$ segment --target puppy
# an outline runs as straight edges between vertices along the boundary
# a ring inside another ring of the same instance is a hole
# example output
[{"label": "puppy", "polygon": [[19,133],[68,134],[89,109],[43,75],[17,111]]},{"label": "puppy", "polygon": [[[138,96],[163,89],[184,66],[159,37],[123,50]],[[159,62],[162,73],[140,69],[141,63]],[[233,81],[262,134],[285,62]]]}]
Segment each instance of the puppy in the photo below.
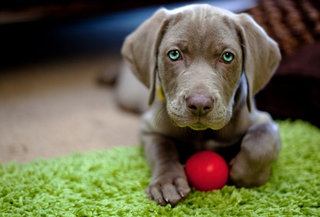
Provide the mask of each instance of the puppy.
[{"label": "puppy", "polygon": [[[142,117],[140,133],[140,138],[152,172],[152,178],[146,190],[148,197],[161,205],[170,204],[174,206],[189,194],[190,189],[183,166],[184,161],[193,153],[200,150],[211,150],[216,151],[226,157],[230,167],[230,181],[237,186],[249,187],[262,185],[267,181],[270,174],[272,162],[277,158],[281,143],[277,125],[267,113],[256,110],[253,99],[254,95],[265,86],[272,76],[281,58],[278,46],[248,14],[237,14],[208,5],[192,5],[172,10],[160,9],[125,39],[122,49],[122,54],[127,62],[130,69],[149,93],[149,107]],[[131,101],[127,106],[133,103],[132,99],[142,102],[147,92],[133,96],[136,83],[131,79],[131,86],[122,85],[122,95],[130,96]],[[123,99],[124,105],[129,99]]]}]

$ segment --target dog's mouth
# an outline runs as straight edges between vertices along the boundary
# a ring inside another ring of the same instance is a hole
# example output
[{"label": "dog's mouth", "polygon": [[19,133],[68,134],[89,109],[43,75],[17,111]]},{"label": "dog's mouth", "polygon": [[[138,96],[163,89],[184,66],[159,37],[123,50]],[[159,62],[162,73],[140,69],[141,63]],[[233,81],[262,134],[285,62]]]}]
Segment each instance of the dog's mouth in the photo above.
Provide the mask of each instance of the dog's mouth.
[{"label": "dog's mouth", "polygon": [[187,110],[185,106],[174,106],[173,107],[174,103],[169,103],[167,108],[168,114],[170,118],[176,126],[181,127],[187,127],[198,131],[207,129],[218,130],[222,129],[230,120],[231,114],[231,110],[227,109],[223,106],[219,104],[216,104],[215,109],[208,113],[203,115],[198,114],[194,114]]},{"label": "dog's mouth", "polygon": [[205,130],[209,128],[209,127],[205,125],[200,122],[196,122],[198,123],[194,123],[187,126],[194,130]]},{"label": "dog's mouth", "polygon": [[188,127],[194,130],[200,131],[198,130],[204,130],[208,129],[217,130],[221,129],[225,125],[223,119],[215,121],[215,123],[207,123],[207,121],[201,118],[200,118],[195,121],[190,122],[180,123],[178,121],[174,121],[177,126],[182,127]]}]

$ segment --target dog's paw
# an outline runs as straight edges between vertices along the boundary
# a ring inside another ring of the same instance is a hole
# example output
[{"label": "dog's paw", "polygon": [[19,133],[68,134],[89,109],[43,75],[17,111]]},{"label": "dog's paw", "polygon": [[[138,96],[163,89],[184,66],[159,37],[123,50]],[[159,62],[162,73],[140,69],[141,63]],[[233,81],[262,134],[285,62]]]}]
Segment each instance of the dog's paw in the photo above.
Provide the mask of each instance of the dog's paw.
[{"label": "dog's paw", "polygon": [[265,184],[270,176],[272,163],[276,160],[281,144],[277,126],[274,124],[263,124],[251,127],[248,132],[243,139],[240,152],[237,155],[230,163],[231,167],[230,172],[230,177],[233,182],[238,186],[242,187],[246,187],[259,186]]},{"label": "dog's paw", "polygon": [[163,175],[163,176],[153,179],[147,188],[146,192],[149,198],[149,199],[153,200],[158,204],[164,206],[168,204],[172,204],[170,205],[174,206],[177,204],[186,197],[187,197],[191,190],[185,177],[181,177],[177,176],[178,177],[167,175]]},{"label": "dog's paw", "polygon": [[239,155],[230,162],[231,166],[230,173],[230,178],[234,183],[236,186],[241,187],[250,187],[259,186],[264,184],[267,182],[270,175],[271,169],[271,164],[269,163],[259,162],[255,162],[249,161],[247,157],[241,153]]}]

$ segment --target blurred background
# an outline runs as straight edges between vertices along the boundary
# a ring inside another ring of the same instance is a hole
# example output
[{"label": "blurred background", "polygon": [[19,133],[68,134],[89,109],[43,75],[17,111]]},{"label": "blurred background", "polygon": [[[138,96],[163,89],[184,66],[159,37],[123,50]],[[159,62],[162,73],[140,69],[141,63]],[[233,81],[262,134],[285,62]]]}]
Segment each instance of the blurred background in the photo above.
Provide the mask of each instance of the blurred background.
[{"label": "blurred background", "polygon": [[131,32],[140,24],[154,13],[158,8],[163,7],[170,9],[185,5],[190,3],[209,3],[235,11],[242,11],[255,5],[255,0],[242,0],[238,1],[234,0],[198,1],[170,1],[166,0],[148,1],[131,1],[125,0],[117,2],[101,0],[88,1],[82,0],[73,0],[61,1],[57,0],[37,1],[38,0],[28,1],[14,0],[1,2],[0,20],[1,42],[0,46],[2,51],[3,56],[1,62],[1,66],[16,66],[21,63],[37,62],[57,58],[88,56],[112,53],[112,55],[119,55],[119,51],[125,36]]},{"label": "blurred background", "polygon": [[320,127],[320,46],[319,42],[320,26],[319,1],[304,0],[300,1],[288,0],[224,0],[202,1],[167,1],[163,0],[149,1],[131,1],[125,0],[112,2],[100,0],[87,1],[83,0],[34,0],[28,1],[13,0],[0,2],[0,151],[0,160],[4,162],[13,160],[28,161],[41,157],[55,157],[79,151],[100,150],[119,145],[138,145],[137,134],[140,116],[119,109],[113,100],[112,86],[101,83],[103,77],[117,73],[117,67],[121,61],[120,50],[124,38],[160,7],[173,8],[193,3],[207,3],[237,12],[246,12],[251,14],[280,45],[283,60],[276,74],[268,86],[256,97],[258,108],[269,111],[276,119],[304,119]]}]

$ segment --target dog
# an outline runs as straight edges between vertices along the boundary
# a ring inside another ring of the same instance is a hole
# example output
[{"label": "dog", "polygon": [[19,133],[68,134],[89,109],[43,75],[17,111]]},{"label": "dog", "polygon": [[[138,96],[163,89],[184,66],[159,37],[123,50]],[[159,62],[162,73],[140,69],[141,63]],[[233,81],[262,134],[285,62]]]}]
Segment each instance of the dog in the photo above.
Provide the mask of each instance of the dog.
[{"label": "dog", "polygon": [[[198,4],[186,6],[172,10],[160,9],[156,12],[125,39],[121,52],[127,64],[123,70],[123,74],[118,89],[119,101],[127,107],[134,107],[140,110],[146,110],[141,118],[140,140],[143,145],[145,155],[150,165],[152,175],[150,183],[146,190],[148,197],[160,205],[170,204],[174,206],[187,197],[191,190],[186,177],[183,164],[191,154],[201,150],[211,150],[220,153],[227,161],[230,168],[229,178],[231,183],[240,187],[260,186],[267,182],[270,175],[272,163],[276,160],[281,147],[281,141],[277,126],[268,113],[256,110],[253,96],[267,84],[281,60],[281,56],[277,43],[267,35],[263,29],[248,15],[244,13],[238,14],[209,5]],[[133,78],[133,74],[139,80],[141,84]]]}]

